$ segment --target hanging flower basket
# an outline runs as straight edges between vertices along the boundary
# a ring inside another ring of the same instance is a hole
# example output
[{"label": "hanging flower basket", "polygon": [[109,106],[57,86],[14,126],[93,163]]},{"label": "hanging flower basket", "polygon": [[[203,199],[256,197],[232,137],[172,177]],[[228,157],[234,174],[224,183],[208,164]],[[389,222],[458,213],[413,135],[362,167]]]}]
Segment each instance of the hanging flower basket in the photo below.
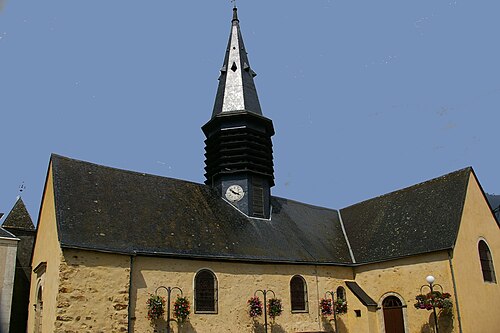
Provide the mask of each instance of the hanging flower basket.
[{"label": "hanging flower basket", "polygon": [[341,298],[337,298],[335,301],[335,310],[337,314],[341,315],[347,313],[347,301]]},{"label": "hanging flower basket", "polygon": [[333,308],[331,299],[321,299],[320,304],[321,315],[325,317],[332,315],[333,315]]},{"label": "hanging flower basket", "polygon": [[320,303],[320,307],[321,315],[325,317],[329,316],[334,314],[334,308],[337,315],[338,314],[339,315],[347,313],[347,301],[343,299],[339,298],[337,298],[333,303],[331,299],[321,299]]},{"label": "hanging flower basket", "polygon": [[185,322],[189,317],[190,311],[190,305],[189,300],[185,297],[181,297],[179,295],[174,303],[174,312],[173,314],[176,319],[181,323]]},{"label": "hanging flower basket", "polygon": [[425,295],[421,294],[416,296],[416,302],[414,305],[415,308],[418,309],[432,310],[433,308],[437,308],[446,313],[450,313],[453,306],[450,293],[442,293],[438,291],[433,291]]},{"label": "hanging flower basket", "polygon": [[262,303],[259,299],[258,297],[251,297],[247,302],[249,306],[249,315],[251,318],[255,318],[262,315],[263,311],[263,307]]},{"label": "hanging flower basket", "polygon": [[164,297],[157,295],[150,294],[150,296],[147,301],[148,315],[147,315],[149,320],[156,320],[163,317],[163,316],[165,312],[165,305],[166,303]]},{"label": "hanging flower basket", "polygon": [[277,317],[281,315],[283,310],[281,300],[276,298],[270,298],[268,302],[268,307],[269,317],[273,320]]}]

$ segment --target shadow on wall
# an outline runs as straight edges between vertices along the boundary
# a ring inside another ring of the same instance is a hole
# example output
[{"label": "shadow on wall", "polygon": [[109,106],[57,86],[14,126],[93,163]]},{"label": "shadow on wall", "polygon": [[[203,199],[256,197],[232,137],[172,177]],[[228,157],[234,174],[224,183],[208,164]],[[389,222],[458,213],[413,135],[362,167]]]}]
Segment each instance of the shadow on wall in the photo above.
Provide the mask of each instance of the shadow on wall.
[{"label": "shadow on wall", "polygon": [[[187,321],[183,323],[178,323],[174,320],[171,320],[170,325],[170,332],[174,333],[196,333],[195,329],[189,321]],[[156,333],[166,333],[167,331],[167,321],[163,318],[156,320],[152,325],[154,329],[153,332]]]},{"label": "shadow on wall", "polygon": [[253,323],[253,332],[256,333],[265,333],[265,331],[264,324],[259,322],[256,320],[254,320]]},{"label": "shadow on wall", "polygon": [[[321,316],[321,322],[323,326],[323,331],[328,332],[335,332],[335,320],[334,322],[333,318],[329,318]],[[342,332],[340,329],[339,332]],[[345,332],[347,332],[346,330]],[[338,318],[337,319],[338,321]]]},{"label": "shadow on wall", "polygon": [[270,325],[271,329],[270,330],[271,333],[286,333],[285,329],[281,326],[281,325],[274,323]]},{"label": "shadow on wall", "polygon": [[[452,333],[454,329],[454,327],[453,316],[442,312],[441,311],[438,315],[439,332],[442,333]],[[434,316],[432,312],[430,312],[428,322],[421,327],[420,333],[435,333],[435,325]]]},{"label": "shadow on wall", "polygon": [[[270,320],[268,323],[268,332],[271,333],[286,333],[285,329],[280,325],[276,323],[272,323]],[[253,324],[253,333],[265,333],[265,330],[264,323],[261,323],[254,319]]]},{"label": "shadow on wall", "polygon": [[344,322],[344,317],[342,315],[338,315],[337,318],[337,320],[338,332],[335,333],[347,333],[348,331],[348,330],[345,323]]}]

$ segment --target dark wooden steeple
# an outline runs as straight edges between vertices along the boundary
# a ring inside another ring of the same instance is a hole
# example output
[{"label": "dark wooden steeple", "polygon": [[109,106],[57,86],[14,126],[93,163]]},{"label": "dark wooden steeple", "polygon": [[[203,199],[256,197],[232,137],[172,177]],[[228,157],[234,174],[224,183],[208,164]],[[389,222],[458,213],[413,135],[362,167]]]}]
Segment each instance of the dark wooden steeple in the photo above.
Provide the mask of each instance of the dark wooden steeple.
[{"label": "dark wooden steeple", "polygon": [[206,136],[205,183],[215,188],[221,196],[230,202],[242,212],[251,217],[270,218],[270,189],[274,184],[274,174],[271,136],[275,134],[271,119],[263,117],[254,82],[255,72],[251,69],[241,34],[236,6],[233,10],[233,16],[230,36],[220,76],[217,94],[211,119],[201,128]]}]

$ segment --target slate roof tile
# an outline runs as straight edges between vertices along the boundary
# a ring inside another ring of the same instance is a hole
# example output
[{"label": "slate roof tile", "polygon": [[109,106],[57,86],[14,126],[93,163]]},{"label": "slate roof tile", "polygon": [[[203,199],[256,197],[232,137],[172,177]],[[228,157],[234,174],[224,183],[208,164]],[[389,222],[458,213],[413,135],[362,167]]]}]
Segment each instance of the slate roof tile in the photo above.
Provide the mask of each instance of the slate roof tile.
[{"label": "slate roof tile", "polygon": [[1,227],[7,228],[18,229],[31,230],[35,230],[32,220],[21,197],[19,197],[14,205],[14,206],[5,219]]},{"label": "slate roof tile", "polygon": [[53,171],[56,213],[61,246],[133,254],[183,256],[196,258],[268,261],[276,262],[331,263],[347,264],[351,262],[347,245],[340,225],[337,211],[305,204],[277,197],[272,198],[272,220],[263,220],[246,217],[221,198],[209,186],[176,179],[116,169],[54,155],[51,159]]},{"label": "slate roof tile", "polygon": [[393,259],[406,256],[453,248],[458,232],[469,178],[472,168],[466,168],[401,190],[400,190],[353,205],[340,211],[346,232],[357,263],[363,263]]}]

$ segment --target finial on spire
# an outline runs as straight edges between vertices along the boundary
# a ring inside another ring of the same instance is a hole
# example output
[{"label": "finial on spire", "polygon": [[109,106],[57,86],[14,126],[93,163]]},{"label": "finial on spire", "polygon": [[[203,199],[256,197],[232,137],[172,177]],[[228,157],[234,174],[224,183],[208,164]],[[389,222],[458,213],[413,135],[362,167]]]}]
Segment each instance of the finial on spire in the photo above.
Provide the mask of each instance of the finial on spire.
[{"label": "finial on spire", "polygon": [[239,22],[239,20],[237,14],[236,0],[231,0],[232,3],[233,1],[233,16],[232,20],[233,24],[235,22]]},{"label": "finial on spire", "polygon": [[22,193],[26,188],[25,184],[24,186],[24,181],[22,181],[21,185],[19,187],[19,195],[23,194]]}]

